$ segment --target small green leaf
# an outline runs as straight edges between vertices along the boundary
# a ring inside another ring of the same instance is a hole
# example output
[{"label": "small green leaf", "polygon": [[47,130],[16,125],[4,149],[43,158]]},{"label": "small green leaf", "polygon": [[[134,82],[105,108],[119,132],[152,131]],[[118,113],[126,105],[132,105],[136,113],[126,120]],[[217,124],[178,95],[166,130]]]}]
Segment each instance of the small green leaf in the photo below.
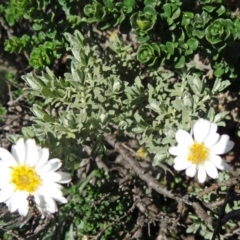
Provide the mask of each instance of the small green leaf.
[{"label": "small green leaf", "polygon": [[224,68],[216,68],[218,69],[214,70],[214,75],[217,77],[221,77],[224,73]]},{"label": "small green leaf", "polygon": [[224,6],[222,4],[219,9],[218,7],[218,10],[216,11],[218,15],[219,16],[220,16],[226,12],[226,10]]},{"label": "small green leaf", "polygon": [[123,1],[124,5],[128,8],[130,8],[134,7],[135,3],[135,0],[125,0]]},{"label": "small green leaf", "polygon": [[183,12],[183,14],[181,24],[183,26],[186,28],[188,24],[190,24],[193,18],[194,18],[194,14],[191,12]]},{"label": "small green leaf", "polygon": [[102,0],[106,7],[110,9],[113,9],[114,7],[113,1],[111,0]]},{"label": "small green leaf", "polygon": [[147,30],[145,29],[149,28],[150,24],[151,26],[151,21],[147,20],[136,19],[138,20],[136,20],[138,27],[142,30]]},{"label": "small green leaf", "polygon": [[210,6],[203,6],[203,9],[210,13],[214,11],[216,8],[217,7],[212,6],[208,5]]},{"label": "small green leaf", "polygon": [[163,8],[165,17],[170,18],[172,14],[171,9],[171,7],[169,3],[167,3],[163,5]]},{"label": "small green leaf", "polygon": [[180,69],[178,68],[183,68],[185,64],[185,56],[181,56],[178,62],[175,64],[175,68]]},{"label": "small green leaf", "polygon": [[167,50],[170,55],[173,55],[174,53],[174,44],[170,42],[166,42],[166,44]]},{"label": "small green leaf", "polygon": [[173,12],[172,19],[176,19],[180,16],[181,12],[181,9],[179,7]]},{"label": "small green leaf", "polygon": [[33,25],[33,29],[36,31],[38,31],[42,29],[42,25],[37,23],[34,23]]},{"label": "small green leaf", "polygon": [[187,44],[192,51],[195,51],[197,48],[199,43],[197,39],[193,38],[189,38],[191,39],[188,39]]}]

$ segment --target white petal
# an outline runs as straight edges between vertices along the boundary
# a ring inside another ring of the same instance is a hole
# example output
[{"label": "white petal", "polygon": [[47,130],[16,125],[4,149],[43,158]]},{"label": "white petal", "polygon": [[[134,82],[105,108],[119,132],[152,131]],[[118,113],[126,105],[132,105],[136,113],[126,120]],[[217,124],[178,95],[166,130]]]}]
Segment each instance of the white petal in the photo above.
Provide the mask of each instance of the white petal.
[{"label": "white petal", "polygon": [[204,144],[208,147],[210,147],[214,145],[219,141],[220,137],[221,136],[217,133],[213,133],[215,134],[209,134],[207,138],[205,139]]},{"label": "white petal", "polygon": [[15,212],[18,208],[18,204],[16,204],[16,199],[17,199],[15,195],[17,194],[15,192],[14,194],[8,201],[8,208],[10,212]]},{"label": "white petal", "polygon": [[211,155],[210,158],[211,161],[218,169],[223,170],[229,170],[229,166],[228,165],[220,156],[216,155]]},{"label": "white petal", "polygon": [[221,136],[219,140],[215,145],[211,147],[211,152],[215,154],[224,154],[228,152],[233,148],[234,144],[232,141],[229,141],[229,136],[224,134],[224,135]]},{"label": "white petal", "polygon": [[186,156],[178,156],[174,158],[174,163],[177,164],[182,164],[182,163],[187,165],[186,161],[187,162],[190,162],[188,161]]},{"label": "white petal", "polygon": [[15,212],[18,209],[22,208],[22,205],[24,205],[24,203],[28,203],[27,198],[28,194],[27,192],[15,191],[9,202],[9,203],[8,207],[11,212]]},{"label": "white petal", "polygon": [[52,197],[53,199],[56,195],[57,198],[57,196],[62,197],[63,195],[63,194],[61,190],[61,189],[63,187],[58,184],[54,182],[48,183],[50,182],[43,182],[41,189],[41,193],[43,196],[48,195]]},{"label": "white petal", "polygon": [[29,209],[29,205],[27,199],[26,201],[22,201],[20,206],[19,207],[18,211],[21,216],[26,216],[28,213]]},{"label": "white petal", "polygon": [[200,166],[198,169],[198,179],[200,183],[203,183],[206,179],[206,174],[204,166]]},{"label": "white petal", "polygon": [[45,204],[44,196],[40,193],[41,194],[37,193],[34,193],[33,195],[35,202],[38,206],[40,208],[44,208]]},{"label": "white petal", "polygon": [[52,197],[55,201],[57,201],[61,203],[67,203],[67,200],[64,196],[63,198],[63,194],[61,190],[62,186],[58,184],[54,183],[53,183],[46,185],[47,184],[43,184],[43,187],[41,189],[41,193],[46,196]]},{"label": "white petal", "polygon": [[169,152],[170,154],[175,156],[182,155],[187,155],[188,151],[189,151],[187,147],[185,146],[177,145],[179,146],[174,146],[169,148]]},{"label": "white petal", "polygon": [[8,166],[6,166],[6,164],[2,161],[0,161],[0,177],[2,181],[4,180],[10,182],[12,169]]},{"label": "white petal", "polygon": [[169,148],[169,152],[170,154],[175,156],[179,155],[179,151],[178,147],[173,146]]},{"label": "white petal", "polygon": [[3,148],[0,148],[0,158],[4,163],[5,164],[8,166],[16,166],[18,164],[14,157],[13,156],[10,152]]},{"label": "white petal", "polygon": [[35,140],[31,139],[28,139],[25,144],[25,152],[26,154],[25,159],[25,163],[30,166],[31,166],[31,167],[36,165],[36,161],[37,163],[39,159],[39,148],[40,147],[36,146]]},{"label": "white petal", "polygon": [[54,200],[55,200],[59,202],[60,203],[65,204],[69,201],[64,197],[55,196],[54,198],[53,196]]},{"label": "white petal", "polygon": [[194,125],[193,128],[194,140],[198,142],[203,142],[205,140],[209,133],[211,128],[211,122],[210,122],[207,120],[203,119],[199,119]]},{"label": "white petal", "polygon": [[46,196],[45,199],[46,207],[47,211],[51,212],[52,213],[57,212],[58,209],[57,208],[56,202],[50,197]]},{"label": "white petal", "polygon": [[18,140],[15,145],[12,146],[12,153],[14,157],[18,162],[20,164],[24,164],[25,160],[25,144],[23,138],[22,138]]},{"label": "white petal", "polygon": [[49,158],[49,149],[45,148],[41,148],[43,149],[39,149],[39,158],[37,163],[35,167],[37,169],[41,167],[45,164],[46,164]]},{"label": "white petal", "polygon": [[190,177],[194,177],[196,174],[197,170],[197,166],[194,164],[191,165],[191,166],[186,169],[186,175]]},{"label": "white petal", "polygon": [[179,171],[184,170],[192,165],[192,163],[188,161],[180,161],[182,162],[175,163],[173,166],[175,170]]},{"label": "white petal", "polygon": [[178,143],[182,145],[187,146],[191,145],[193,142],[192,136],[187,132],[183,130],[178,130],[176,133],[176,140]]},{"label": "white petal", "polygon": [[215,123],[210,123],[210,127],[209,132],[207,136],[204,140],[204,143],[208,146],[210,146],[214,144],[218,141],[219,135],[217,132],[217,124]]},{"label": "white petal", "polygon": [[6,188],[2,188],[0,192],[0,202],[5,202],[7,200],[13,195],[14,191],[14,187],[11,185],[10,185]]},{"label": "white petal", "polygon": [[62,165],[62,163],[60,159],[54,158],[55,159],[51,159],[47,162],[51,165],[50,171],[55,171],[59,169]]},{"label": "white petal", "polygon": [[49,172],[41,176],[43,180],[48,181],[50,181],[62,183],[67,183],[71,181],[71,175],[69,173],[61,172]]},{"label": "white petal", "polygon": [[39,175],[43,174],[50,171],[55,171],[59,169],[61,167],[62,163],[60,159],[54,158],[56,159],[53,159],[49,160],[46,164],[39,168],[38,169],[37,171]]},{"label": "white petal", "polygon": [[205,170],[208,175],[212,178],[214,179],[218,178],[218,172],[216,166],[210,161],[206,161],[204,164]]}]

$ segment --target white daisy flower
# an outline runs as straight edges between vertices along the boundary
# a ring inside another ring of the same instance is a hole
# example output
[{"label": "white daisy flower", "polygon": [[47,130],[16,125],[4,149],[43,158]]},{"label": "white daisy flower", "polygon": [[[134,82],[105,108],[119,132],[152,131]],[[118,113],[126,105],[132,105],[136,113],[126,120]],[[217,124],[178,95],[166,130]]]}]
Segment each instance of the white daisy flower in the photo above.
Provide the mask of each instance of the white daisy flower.
[{"label": "white daisy flower", "polygon": [[191,134],[183,130],[178,130],[176,134],[176,140],[178,145],[170,148],[169,153],[175,156],[174,163],[174,168],[179,171],[182,170],[186,170],[186,175],[193,178],[198,171],[198,179],[201,184],[206,180],[206,175],[207,175],[214,179],[218,178],[218,169],[222,170],[226,170],[229,168],[227,163],[218,155],[225,154],[233,148],[234,144],[233,142],[229,140],[229,135],[221,135],[221,136],[217,133],[217,125],[208,121],[209,120],[199,119],[194,125],[192,129]]},{"label": "white daisy flower", "polygon": [[14,212],[18,209],[19,215],[26,216],[30,208],[28,200],[29,195],[33,197],[35,205],[44,217],[47,212],[53,213],[57,211],[57,206],[55,201],[62,203],[66,203],[67,199],[63,197],[63,194],[61,190],[62,186],[57,183],[67,183],[71,181],[70,174],[63,172],[54,172],[62,166],[61,160],[55,158],[48,161],[49,157],[49,150],[46,148],[42,148],[36,145],[35,140],[29,139],[25,142],[21,137],[12,148],[12,154],[4,148],[0,148],[0,202],[4,202],[7,206],[10,212]]}]

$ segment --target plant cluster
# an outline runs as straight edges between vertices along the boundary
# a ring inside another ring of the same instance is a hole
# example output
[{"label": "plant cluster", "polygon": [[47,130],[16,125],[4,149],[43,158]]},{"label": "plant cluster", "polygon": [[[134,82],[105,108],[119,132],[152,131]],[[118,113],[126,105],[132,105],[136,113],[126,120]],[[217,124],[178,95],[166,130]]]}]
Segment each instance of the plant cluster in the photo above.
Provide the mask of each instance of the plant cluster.
[{"label": "plant cluster", "polygon": [[[209,136],[218,137],[217,125],[224,127],[229,116],[227,111],[219,110],[218,96],[233,84],[238,76],[240,15],[231,13],[227,5],[220,0],[192,1],[167,0],[163,1],[155,0],[88,0],[84,1],[70,0],[11,1],[0,4],[0,12],[11,30],[17,29],[20,24],[23,31],[9,32],[11,36],[4,43],[5,50],[11,52],[24,53],[34,70],[22,76],[27,88],[18,90],[27,92],[33,116],[31,126],[23,127],[21,133],[25,139],[34,138],[39,145],[51,149],[50,155],[63,160],[63,170],[72,173],[72,185],[63,190],[64,197],[68,200],[67,204],[59,208],[59,214],[44,220],[34,219],[18,221],[15,215],[4,214],[0,229],[5,232],[5,239],[14,234],[31,237],[41,236],[41,239],[82,239],[86,238],[103,239],[137,238],[139,233],[144,240],[153,237],[178,239],[179,236],[196,235],[196,239],[222,239],[232,232],[231,236],[236,237],[234,219],[238,219],[237,213],[240,203],[236,187],[240,178],[231,176],[231,172],[222,172],[209,175],[217,180],[206,180],[205,174],[200,185],[193,177],[196,169],[188,172],[187,177],[183,172],[174,171],[183,169],[180,163],[169,154],[169,148],[185,141],[175,134],[184,130],[188,132],[201,117],[211,122],[214,129]],[[55,71],[58,58],[64,66],[62,75]],[[224,134],[225,141],[223,145],[231,144],[227,151],[232,150],[233,144]],[[15,134],[7,137],[14,143],[21,137]],[[218,162],[217,169],[226,170],[227,166],[221,167],[222,162]],[[200,165],[198,159],[194,159],[196,168]],[[178,149],[176,156],[181,155],[182,151]],[[51,230],[44,233],[48,226]],[[197,56],[199,61],[194,61]]]},{"label": "plant cluster", "polygon": [[[135,54],[130,47],[125,47],[117,36],[110,44],[109,48],[103,51],[97,46],[88,46],[85,37],[77,30],[74,35],[65,34],[70,46],[73,55],[68,57],[71,61],[71,72],[65,74],[64,78],[55,76],[48,68],[40,77],[30,73],[22,77],[30,87],[33,95],[44,99],[43,105],[34,104],[32,110],[35,116],[33,126],[21,129],[25,137],[34,137],[43,143],[50,134],[60,145],[64,142],[74,141],[79,144],[84,145],[91,141],[93,155],[105,154],[106,148],[104,135],[113,132],[113,126],[117,128],[119,137],[126,132],[131,136],[137,136],[140,145],[144,145],[147,151],[152,156],[152,165],[158,165],[163,162],[173,163],[168,152],[169,147],[175,143],[175,134],[178,129],[188,129],[199,116],[206,117],[213,122],[223,125],[222,119],[226,116],[226,112],[215,113],[214,109],[208,107],[215,96],[231,83],[226,80],[216,79],[212,87],[208,85],[207,79],[193,72],[193,64],[189,64],[185,71],[179,74],[161,68],[140,69],[136,72]],[[76,161],[77,156],[73,156],[73,161]],[[68,145],[70,149],[75,148]],[[69,155],[63,151],[62,154]]]},{"label": "plant cluster", "polygon": [[52,64],[54,60],[60,58],[64,53],[66,42],[63,36],[63,32],[73,32],[73,28],[78,27],[83,27],[87,24],[91,25],[97,23],[97,27],[104,30],[114,27],[119,26],[121,32],[127,34],[133,29],[138,43],[137,56],[138,61],[150,66],[155,65],[164,65],[176,69],[183,68],[185,63],[190,61],[196,53],[209,63],[216,77],[227,76],[231,78],[236,78],[238,72],[235,67],[239,64],[239,38],[240,20],[239,15],[233,16],[229,11],[222,1],[216,1],[212,0],[187,3],[178,0],[166,1],[143,1],[127,0],[114,2],[110,0],[101,0],[87,1],[81,5],[77,0],[71,1],[67,0],[65,1],[38,1],[38,3],[30,1],[11,1],[7,6],[2,4],[0,8],[6,19],[9,25],[14,27],[17,22],[24,19],[27,21],[26,27],[30,27],[27,32],[21,36],[15,36],[5,41],[5,50],[11,52],[27,52],[29,55],[29,61],[30,65],[37,69],[41,69]]},{"label": "plant cluster", "polygon": [[28,56],[30,65],[36,69],[41,69],[54,63],[54,60],[59,59],[65,51],[65,41],[62,33],[66,31],[71,32],[74,27],[78,26],[80,19],[78,16],[82,5],[77,0],[73,1],[69,0],[53,1],[49,0],[45,1],[41,0],[40,1],[22,0],[16,1],[12,0],[1,4],[0,9],[1,14],[5,17],[7,24],[13,29],[17,27],[20,22],[23,29],[22,28],[23,35],[15,34],[9,39],[5,40],[4,45],[5,51],[19,53],[25,52]]},{"label": "plant cluster", "polygon": [[156,65],[164,65],[176,69],[183,68],[185,63],[190,61],[197,52],[203,59],[208,61],[213,69],[215,77],[227,76],[231,78],[236,78],[238,72],[235,67],[239,64],[239,28],[240,26],[239,15],[233,17],[222,1],[214,1],[214,0],[191,2],[183,2],[178,0],[164,1],[155,0],[153,1],[141,1],[127,0],[113,4],[112,0],[100,1],[96,0],[85,6],[84,11],[88,23],[97,22],[100,29],[104,29],[119,25],[121,33],[129,33],[133,28],[138,44],[137,58],[140,62],[151,66],[156,63]]}]

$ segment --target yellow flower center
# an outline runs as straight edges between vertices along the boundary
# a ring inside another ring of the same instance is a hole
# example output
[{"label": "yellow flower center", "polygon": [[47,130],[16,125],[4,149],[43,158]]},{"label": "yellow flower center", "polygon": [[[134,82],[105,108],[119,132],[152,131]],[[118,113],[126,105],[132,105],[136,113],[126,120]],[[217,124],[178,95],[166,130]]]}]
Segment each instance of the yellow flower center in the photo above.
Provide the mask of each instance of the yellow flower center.
[{"label": "yellow flower center", "polygon": [[25,191],[29,192],[30,193],[34,192],[40,185],[41,184],[41,180],[34,168],[24,165],[20,165],[16,167],[15,166],[12,170],[11,177],[11,183],[15,184],[16,190]]},{"label": "yellow flower center", "polygon": [[205,145],[204,143],[200,143],[194,142],[190,148],[189,147],[189,151],[188,158],[187,159],[194,164],[199,164],[204,163],[208,158],[209,160],[209,150]]}]

